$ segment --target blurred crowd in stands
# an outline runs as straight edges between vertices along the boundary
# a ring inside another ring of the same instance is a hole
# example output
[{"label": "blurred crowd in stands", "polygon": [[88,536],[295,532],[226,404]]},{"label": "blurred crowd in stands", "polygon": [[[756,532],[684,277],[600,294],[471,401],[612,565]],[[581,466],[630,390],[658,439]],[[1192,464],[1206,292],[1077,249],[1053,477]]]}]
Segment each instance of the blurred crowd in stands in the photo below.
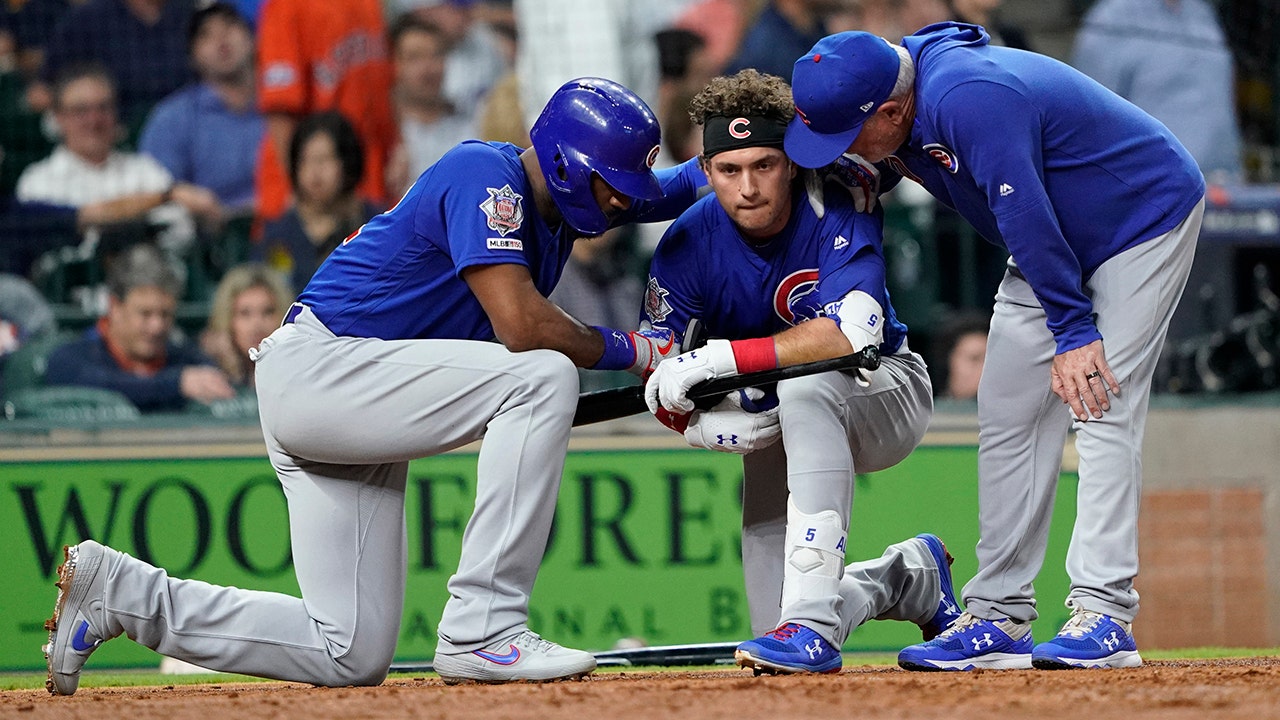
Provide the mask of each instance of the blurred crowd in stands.
[{"label": "blurred crowd in stands", "polygon": [[[252,415],[252,366],[246,353],[277,325],[285,309],[329,252],[369,218],[390,206],[439,156],[466,138],[528,144],[527,129],[555,88],[573,76],[600,75],[620,81],[644,96],[662,120],[665,164],[698,155],[701,143],[684,108],[710,78],[749,66],[790,79],[792,63],[824,35],[846,29],[870,30],[893,40],[933,22],[953,19],[983,24],[999,43],[1032,50],[1026,32],[1000,19],[1000,0],[233,0],[7,0],[0,10],[0,333],[6,411],[10,417],[37,415],[64,402],[99,408],[103,417],[186,410]],[[1243,178],[1232,56],[1214,6],[1203,0],[1100,0],[1085,13],[1071,63],[1167,123],[1194,152],[1211,181],[1232,183]],[[976,393],[992,296],[1006,260],[950,213],[903,187],[889,203],[886,248],[895,303],[928,349],[938,395],[966,399]],[[578,246],[554,300],[585,322],[634,328],[649,254],[658,236],[626,228]]]}]

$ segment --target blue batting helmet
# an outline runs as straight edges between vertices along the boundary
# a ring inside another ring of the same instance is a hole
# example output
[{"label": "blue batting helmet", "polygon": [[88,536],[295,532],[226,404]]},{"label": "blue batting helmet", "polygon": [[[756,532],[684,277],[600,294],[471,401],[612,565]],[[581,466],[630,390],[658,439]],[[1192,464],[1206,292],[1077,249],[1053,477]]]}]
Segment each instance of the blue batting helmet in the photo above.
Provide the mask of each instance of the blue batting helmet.
[{"label": "blue batting helmet", "polygon": [[566,83],[552,96],[531,129],[531,140],[550,193],[564,220],[577,231],[588,236],[599,235],[609,228],[609,220],[597,203],[591,188],[592,173],[598,175],[613,188],[633,199],[656,200],[662,196],[662,190],[651,169],[659,150],[660,133],[659,124],[651,109],[635,94],[620,84],[603,78],[584,77]]}]

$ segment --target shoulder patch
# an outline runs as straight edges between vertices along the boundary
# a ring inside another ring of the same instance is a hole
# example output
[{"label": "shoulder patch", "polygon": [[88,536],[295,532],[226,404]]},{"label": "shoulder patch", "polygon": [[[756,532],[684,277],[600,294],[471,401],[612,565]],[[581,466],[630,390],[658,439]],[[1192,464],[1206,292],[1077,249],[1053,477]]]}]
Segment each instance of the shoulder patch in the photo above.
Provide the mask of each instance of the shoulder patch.
[{"label": "shoulder patch", "polygon": [[644,309],[653,325],[661,322],[674,310],[666,300],[669,291],[661,287],[656,278],[650,276],[647,285],[644,301]]},{"label": "shoulder patch", "polygon": [[931,143],[923,146],[923,150],[941,165],[945,169],[952,174],[956,174],[959,167],[959,162],[953,151],[940,143]]},{"label": "shoulder patch", "polygon": [[483,202],[479,204],[479,208],[485,213],[488,227],[504,236],[516,230],[522,225],[524,218],[522,203],[523,197],[512,190],[508,183],[500,189],[486,188],[488,196]]}]

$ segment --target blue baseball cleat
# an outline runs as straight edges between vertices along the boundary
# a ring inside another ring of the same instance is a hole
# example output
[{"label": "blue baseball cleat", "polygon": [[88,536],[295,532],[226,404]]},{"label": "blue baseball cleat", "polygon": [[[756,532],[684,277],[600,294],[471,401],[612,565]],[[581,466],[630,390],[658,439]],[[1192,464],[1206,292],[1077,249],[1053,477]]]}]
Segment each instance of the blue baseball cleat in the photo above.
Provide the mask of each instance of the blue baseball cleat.
[{"label": "blue baseball cleat", "polygon": [[1128,668],[1142,666],[1142,661],[1132,634],[1131,624],[1097,612],[1077,608],[1054,639],[1035,646],[1032,652],[1032,665],[1040,669],[1101,668]]},{"label": "blue baseball cleat", "polygon": [[905,648],[898,656],[898,663],[903,669],[926,671],[988,669],[1030,669],[1033,643],[1030,623],[1019,623],[1007,618],[992,620],[980,618],[965,612],[932,640]]},{"label": "blue baseball cleat", "polygon": [[837,673],[843,665],[839,648],[832,646],[827,640],[811,629],[797,623],[786,623],[761,637],[740,644],[735,652],[735,660],[739,666],[752,668],[756,674],[801,673]]},{"label": "blue baseball cleat", "polygon": [[954,595],[954,589],[950,566],[954,560],[939,537],[929,533],[924,533],[916,536],[929,550],[934,559],[939,572],[941,591],[941,598],[936,612],[931,619],[920,625],[924,641],[929,641],[936,637],[961,615],[959,606]]}]

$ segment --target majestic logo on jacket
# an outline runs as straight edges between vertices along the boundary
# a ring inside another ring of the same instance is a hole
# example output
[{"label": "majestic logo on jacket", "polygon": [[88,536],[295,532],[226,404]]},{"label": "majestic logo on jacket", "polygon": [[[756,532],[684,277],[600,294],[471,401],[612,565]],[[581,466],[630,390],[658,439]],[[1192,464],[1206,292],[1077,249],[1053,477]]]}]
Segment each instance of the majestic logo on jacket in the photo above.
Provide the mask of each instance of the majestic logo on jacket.
[{"label": "majestic logo on jacket", "polygon": [[952,174],[956,173],[959,167],[959,162],[955,155],[950,149],[939,143],[931,143],[923,146],[924,151]]},{"label": "majestic logo on jacket", "polygon": [[478,206],[485,213],[488,227],[503,236],[518,229],[524,221],[524,215],[522,204],[522,196],[513,191],[508,183],[500,189],[486,188],[489,197]]},{"label": "majestic logo on jacket", "polygon": [[777,315],[787,323],[793,325],[822,316],[822,308],[817,294],[819,274],[817,269],[806,269],[791,273],[779,283],[774,294],[774,308]]}]

